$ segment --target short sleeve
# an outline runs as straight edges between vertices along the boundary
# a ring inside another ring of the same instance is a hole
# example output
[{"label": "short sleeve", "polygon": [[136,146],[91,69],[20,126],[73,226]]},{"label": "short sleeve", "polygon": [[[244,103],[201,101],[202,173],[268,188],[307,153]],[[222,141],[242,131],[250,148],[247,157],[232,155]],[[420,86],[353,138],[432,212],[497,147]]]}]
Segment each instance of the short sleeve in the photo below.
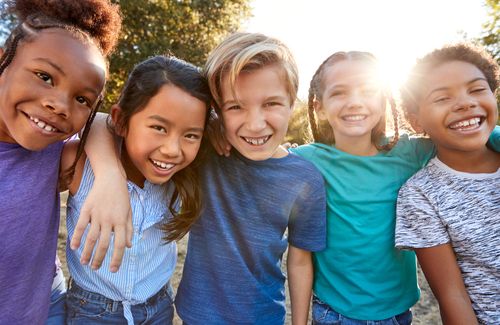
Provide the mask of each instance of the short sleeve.
[{"label": "short sleeve", "polygon": [[319,172],[314,169],[314,173],[308,173],[307,182],[299,194],[291,212],[288,227],[288,241],[292,246],[309,251],[322,251],[326,246],[326,204],[324,180]]},{"label": "short sleeve", "polygon": [[435,146],[432,141],[428,138],[418,137],[410,137],[409,140],[412,145],[415,156],[416,161],[420,167],[424,167],[436,154],[436,150]]},{"label": "short sleeve", "polygon": [[488,142],[488,146],[489,146],[494,150],[498,152],[500,152],[500,126],[496,126],[490,136]]},{"label": "short sleeve", "polygon": [[433,247],[450,242],[446,228],[439,216],[438,208],[425,190],[410,180],[400,189],[397,204],[397,211],[395,244],[397,248],[406,249],[411,249]]}]

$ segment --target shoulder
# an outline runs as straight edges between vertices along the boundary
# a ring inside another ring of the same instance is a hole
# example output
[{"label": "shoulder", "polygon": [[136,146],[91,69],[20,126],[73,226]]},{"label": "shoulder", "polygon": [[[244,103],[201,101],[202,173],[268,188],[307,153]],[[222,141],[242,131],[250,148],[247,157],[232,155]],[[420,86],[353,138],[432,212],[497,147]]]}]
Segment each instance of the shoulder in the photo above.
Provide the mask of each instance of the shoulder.
[{"label": "shoulder", "polygon": [[323,144],[317,143],[312,143],[308,144],[302,145],[296,148],[291,148],[290,151],[292,153],[300,156],[305,158],[309,158],[312,157],[325,150],[326,149],[324,148],[329,146]]}]

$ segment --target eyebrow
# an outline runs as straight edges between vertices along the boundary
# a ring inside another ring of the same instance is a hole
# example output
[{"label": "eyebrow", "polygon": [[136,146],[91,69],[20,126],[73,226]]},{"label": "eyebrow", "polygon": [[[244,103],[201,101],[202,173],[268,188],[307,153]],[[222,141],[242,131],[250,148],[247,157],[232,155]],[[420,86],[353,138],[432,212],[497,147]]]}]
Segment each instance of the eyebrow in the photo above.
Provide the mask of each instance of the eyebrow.
[{"label": "eyebrow", "polygon": [[[152,115],[147,118],[154,120],[155,120],[159,122],[163,123],[167,125],[171,125],[172,123],[168,120],[162,117],[163,116],[156,115]],[[204,128],[193,127],[188,130],[192,131],[195,131],[204,132]]]},{"label": "eyebrow", "polygon": [[[439,87],[434,89],[430,92],[429,93],[425,98],[426,99],[430,97],[433,93],[440,91],[446,90],[449,88],[447,87]],[[467,82],[466,85],[469,85],[477,81],[484,81],[488,82],[489,81],[485,78],[481,77],[477,77]]]}]

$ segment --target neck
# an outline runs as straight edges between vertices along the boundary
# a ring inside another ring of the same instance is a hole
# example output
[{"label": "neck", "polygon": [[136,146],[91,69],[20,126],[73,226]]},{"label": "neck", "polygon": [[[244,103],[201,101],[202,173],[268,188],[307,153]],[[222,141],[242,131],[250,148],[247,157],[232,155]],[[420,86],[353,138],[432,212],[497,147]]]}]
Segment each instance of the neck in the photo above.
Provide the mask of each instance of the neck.
[{"label": "neck", "polygon": [[337,149],[352,155],[361,156],[373,156],[378,154],[378,150],[371,140],[371,134],[367,134],[360,137],[347,137],[339,136],[335,135],[335,146]]},{"label": "neck", "polygon": [[456,151],[451,151],[438,147],[437,158],[451,168],[460,172],[475,173],[495,173],[500,167],[500,153],[493,151],[485,146],[481,150],[477,150],[472,152]]}]

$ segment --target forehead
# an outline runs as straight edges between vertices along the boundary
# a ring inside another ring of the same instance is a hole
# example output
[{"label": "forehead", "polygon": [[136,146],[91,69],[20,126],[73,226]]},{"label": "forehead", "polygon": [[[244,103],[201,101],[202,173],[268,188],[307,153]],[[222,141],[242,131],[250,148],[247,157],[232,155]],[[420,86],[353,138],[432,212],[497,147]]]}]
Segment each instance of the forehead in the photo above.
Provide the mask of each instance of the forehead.
[{"label": "forehead", "polygon": [[338,85],[377,83],[379,82],[379,74],[376,65],[370,62],[359,60],[342,60],[329,65],[325,68],[323,76],[323,84],[328,87]]},{"label": "forehead", "polygon": [[478,78],[485,79],[486,78],[482,71],[475,65],[464,61],[448,61],[428,69],[424,76],[424,85],[431,88],[437,86],[450,86],[464,83]]},{"label": "forehead", "polygon": [[54,62],[64,70],[67,75],[73,74],[79,77],[90,77],[104,79],[106,75],[106,61],[97,46],[90,40],[79,39],[68,31],[58,28],[51,28],[39,32],[33,38],[19,44],[18,49],[14,57],[13,62],[27,62],[42,59],[47,59]]},{"label": "forehead", "polygon": [[248,100],[256,97],[260,95],[276,96],[278,95],[290,97],[287,86],[284,69],[276,65],[270,65],[260,68],[251,70],[243,71],[237,76],[234,85],[232,85],[227,75],[223,77],[221,90],[222,100],[223,102],[233,98],[236,94],[238,100]]}]

